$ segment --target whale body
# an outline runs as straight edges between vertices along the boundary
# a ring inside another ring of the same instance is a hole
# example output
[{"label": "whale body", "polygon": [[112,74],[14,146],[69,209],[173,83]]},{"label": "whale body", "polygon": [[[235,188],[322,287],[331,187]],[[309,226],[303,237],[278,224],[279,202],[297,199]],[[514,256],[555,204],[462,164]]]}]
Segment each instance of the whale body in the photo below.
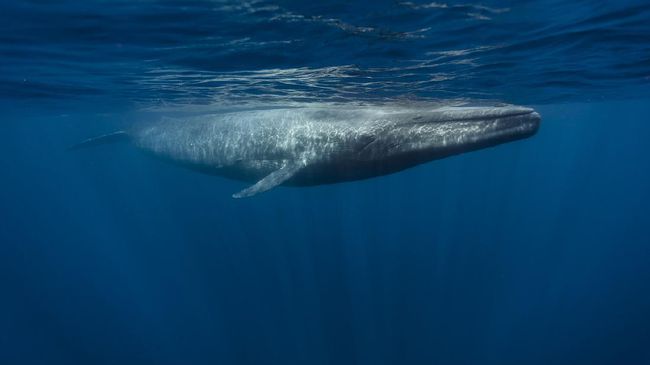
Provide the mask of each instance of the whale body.
[{"label": "whale body", "polygon": [[232,196],[236,198],[251,196],[279,185],[302,186],[325,184],[364,179],[394,173],[430,161],[532,136],[538,130],[541,118],[533,109],[508,105],[484,107],[400,107],[311,107],[241,111],[182,118],[165,118],[154,123],[142,123],[129,129],[89,139],[70,147],[76,149],[125,140],[158,157],[202,172],[250,182],[252,185]]}]

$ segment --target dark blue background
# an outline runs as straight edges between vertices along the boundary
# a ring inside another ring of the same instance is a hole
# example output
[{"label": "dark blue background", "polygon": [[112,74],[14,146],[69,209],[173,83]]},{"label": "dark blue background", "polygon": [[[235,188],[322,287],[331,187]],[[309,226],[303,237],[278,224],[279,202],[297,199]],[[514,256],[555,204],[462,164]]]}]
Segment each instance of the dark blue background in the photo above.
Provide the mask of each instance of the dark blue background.
[{"label": "dark blue background", "polygon": [[361,182],[314,188],[279,188],[251,199],[233,200],[229,196],[243,184],[187,171],[152,160],[128,146],[109,146],[70,155],[60,147],[80,136],[88,120],[70,116],[12,117],[2,147],[0,276],[3,290],[0,344],[4,363],[209,363],[340,363],[647,364],[650,321],[648,220],[650,155],[646,152],[650,128],[641,117],[650,111],[645,101],[538,107],[545,119],[539,134],[532,139],[432,163],[398,174]]},{"label": "dark blue background", "polygon": [[[648,237],[650,193],[648,101],[648,5],[581,1],[566,5],[551,2],[483,3],[491,8],[448,4],[446,8],[383,1],[371,12],[368,4],[324,3],[314,4],[253,2],[241,5],[217,2],[60,3],[56,6],[31,2],[4,3],[0,54],[2,109],[0,157],[0,363],[5,364],[432,364],[650,364],[650,241]],[[126,144],[69,153],[64,146],[160,113],[207,110],[225,104],[275,102],[429,100],[447,97],[510,101],[535,107],[544,118],[540,132],[531,139],[438,161],[394,175],[358,182],[310,188],[279,188],[250,199],[230,199],[243,183],[202,175],[152,160]],[[483,47],[478,50],[437,60],[436,52]],[[401,34],[428,27],[424,39]],[[414,60],[422,56],[439,66],[433,69]],[[303,15],[303,20],[289,22],[287,13]],[[279,42],[296,37],[298,44]]]}]

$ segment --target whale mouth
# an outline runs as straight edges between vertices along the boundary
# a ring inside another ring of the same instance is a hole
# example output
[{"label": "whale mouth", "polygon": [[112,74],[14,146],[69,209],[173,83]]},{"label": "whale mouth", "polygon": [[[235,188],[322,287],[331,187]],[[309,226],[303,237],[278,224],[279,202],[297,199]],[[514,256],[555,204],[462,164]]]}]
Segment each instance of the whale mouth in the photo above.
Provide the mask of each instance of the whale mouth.
[{"label": "whale mouth", "polygon": [[502,106],[500,107],[466,107],[448,108],[440,111],[439,121],[447,123],[454,123],[456,122],[478,126],[486,132],[496,133],[511,136],[526,137],[535,134],[539,128],[541,117],[534,109],[525,107],[515,106]]},{"label": "whale mouth", "polygon": [[411,119],[411,123],[424,126],[428,125],[432,132],[432,140],[437,141],[442,140],[441,145],[450,146],[475,145],[477,146],[492,145],[525,138],[532,136],[538,131],[541,120],[541,115],[531,108],[507,105],[509,106],[479,107],[445,107],[429,111],[424,115],[420,114]]},{"label": "whale mouth", "polygon": [[531,109],[525,112],[513,113],[498,117],[492,119],[499,124],[498,130],[504,133],[522,138],[534,135],[539,129],[541,118],[540,114]]},{"label": "whale mouth", "polygon": [[441,133],[446,129],[455,130],[460,134],[465,134],[469,136],[476,136],[481,135],[486,138],[497,135],[507,138],[517,139],[526,137],[537,133],[541,120],[540,116],[533,108],[511,105],[503,105],[499,106],[451,106],[425,110],[409,111],[399,124],[406,126],[412,126],[417,125],[422,126],[427,125]]}]

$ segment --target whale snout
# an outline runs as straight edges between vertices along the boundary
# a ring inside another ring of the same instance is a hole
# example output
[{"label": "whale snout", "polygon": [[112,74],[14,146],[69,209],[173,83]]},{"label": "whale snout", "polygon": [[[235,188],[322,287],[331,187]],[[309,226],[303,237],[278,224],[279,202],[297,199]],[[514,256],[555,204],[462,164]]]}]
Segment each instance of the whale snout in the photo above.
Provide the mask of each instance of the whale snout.
[{"label": "whale snout", "polygon": [[499,138],[506,140],[514,140],[527,138],[536,134],[539,129],[541,121],[541,115],[532,109],[527,109],[529,110],[526,114],[521,114],[500,118],[499,125],[500,133],[503,135]]},{"label": "whale snout", "polygon": [[481,145],[493,145],[530,137],[537,133],[539,129],[541,121],[541,115],[533,109],[524,107],[514,106],[507,107],[485,108],[477,108],[465,111],[462,120],[464,122],[459,125],[460,130],[459,134],[466,135],[458,140]]},{"label": "whale snout", "polygon": [[528,137],[536,134],[539,129],[541,122],[541,118],[540,114],[535,111],[531,109],[529,113],[516,116],[517,117],[512,117],[512,127],[515,133],[519,133],[522,138]]},{"label": "whale snout", "polygon": [[537,133],[541,123],[541,116],[538,112],[534,111],[530,114],[530,121],[531,135]]},{"label": "whale snout", "polygon": [[541,121],[541,115],[533,109],[525,107],[514,106],[512,107],[495,108],[490,110],[486,110],[479,113],[480,117],[475,119],[478,123],[484,123],[486,126],[486,130],[491,130],[498,133],[502,133],[504,137],[523,138],[534,135],[538,131]]}]

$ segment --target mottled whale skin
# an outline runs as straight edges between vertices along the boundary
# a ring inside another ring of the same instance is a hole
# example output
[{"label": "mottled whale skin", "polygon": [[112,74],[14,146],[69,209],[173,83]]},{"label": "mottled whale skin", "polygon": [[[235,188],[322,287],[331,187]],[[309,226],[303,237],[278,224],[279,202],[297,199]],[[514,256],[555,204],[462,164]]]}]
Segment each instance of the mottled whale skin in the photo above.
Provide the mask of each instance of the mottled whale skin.
[{"label": "mottled whale skin", "polygon": [[232,196],[237,198],[255,195],[279,185],[306,186],[357,180],[393,173],[430,161],[531,136],[538,130],[541,118],[533,109],[508,105],[485,107],[346,107],[312,107],[240,111],[178,119],[166,118],[154,123],[143,123],[127,131],[121,131],[87,140],[75,145],[73,149],[128,139],[140,148],[160,158],[207,173],[256,183]]}]

